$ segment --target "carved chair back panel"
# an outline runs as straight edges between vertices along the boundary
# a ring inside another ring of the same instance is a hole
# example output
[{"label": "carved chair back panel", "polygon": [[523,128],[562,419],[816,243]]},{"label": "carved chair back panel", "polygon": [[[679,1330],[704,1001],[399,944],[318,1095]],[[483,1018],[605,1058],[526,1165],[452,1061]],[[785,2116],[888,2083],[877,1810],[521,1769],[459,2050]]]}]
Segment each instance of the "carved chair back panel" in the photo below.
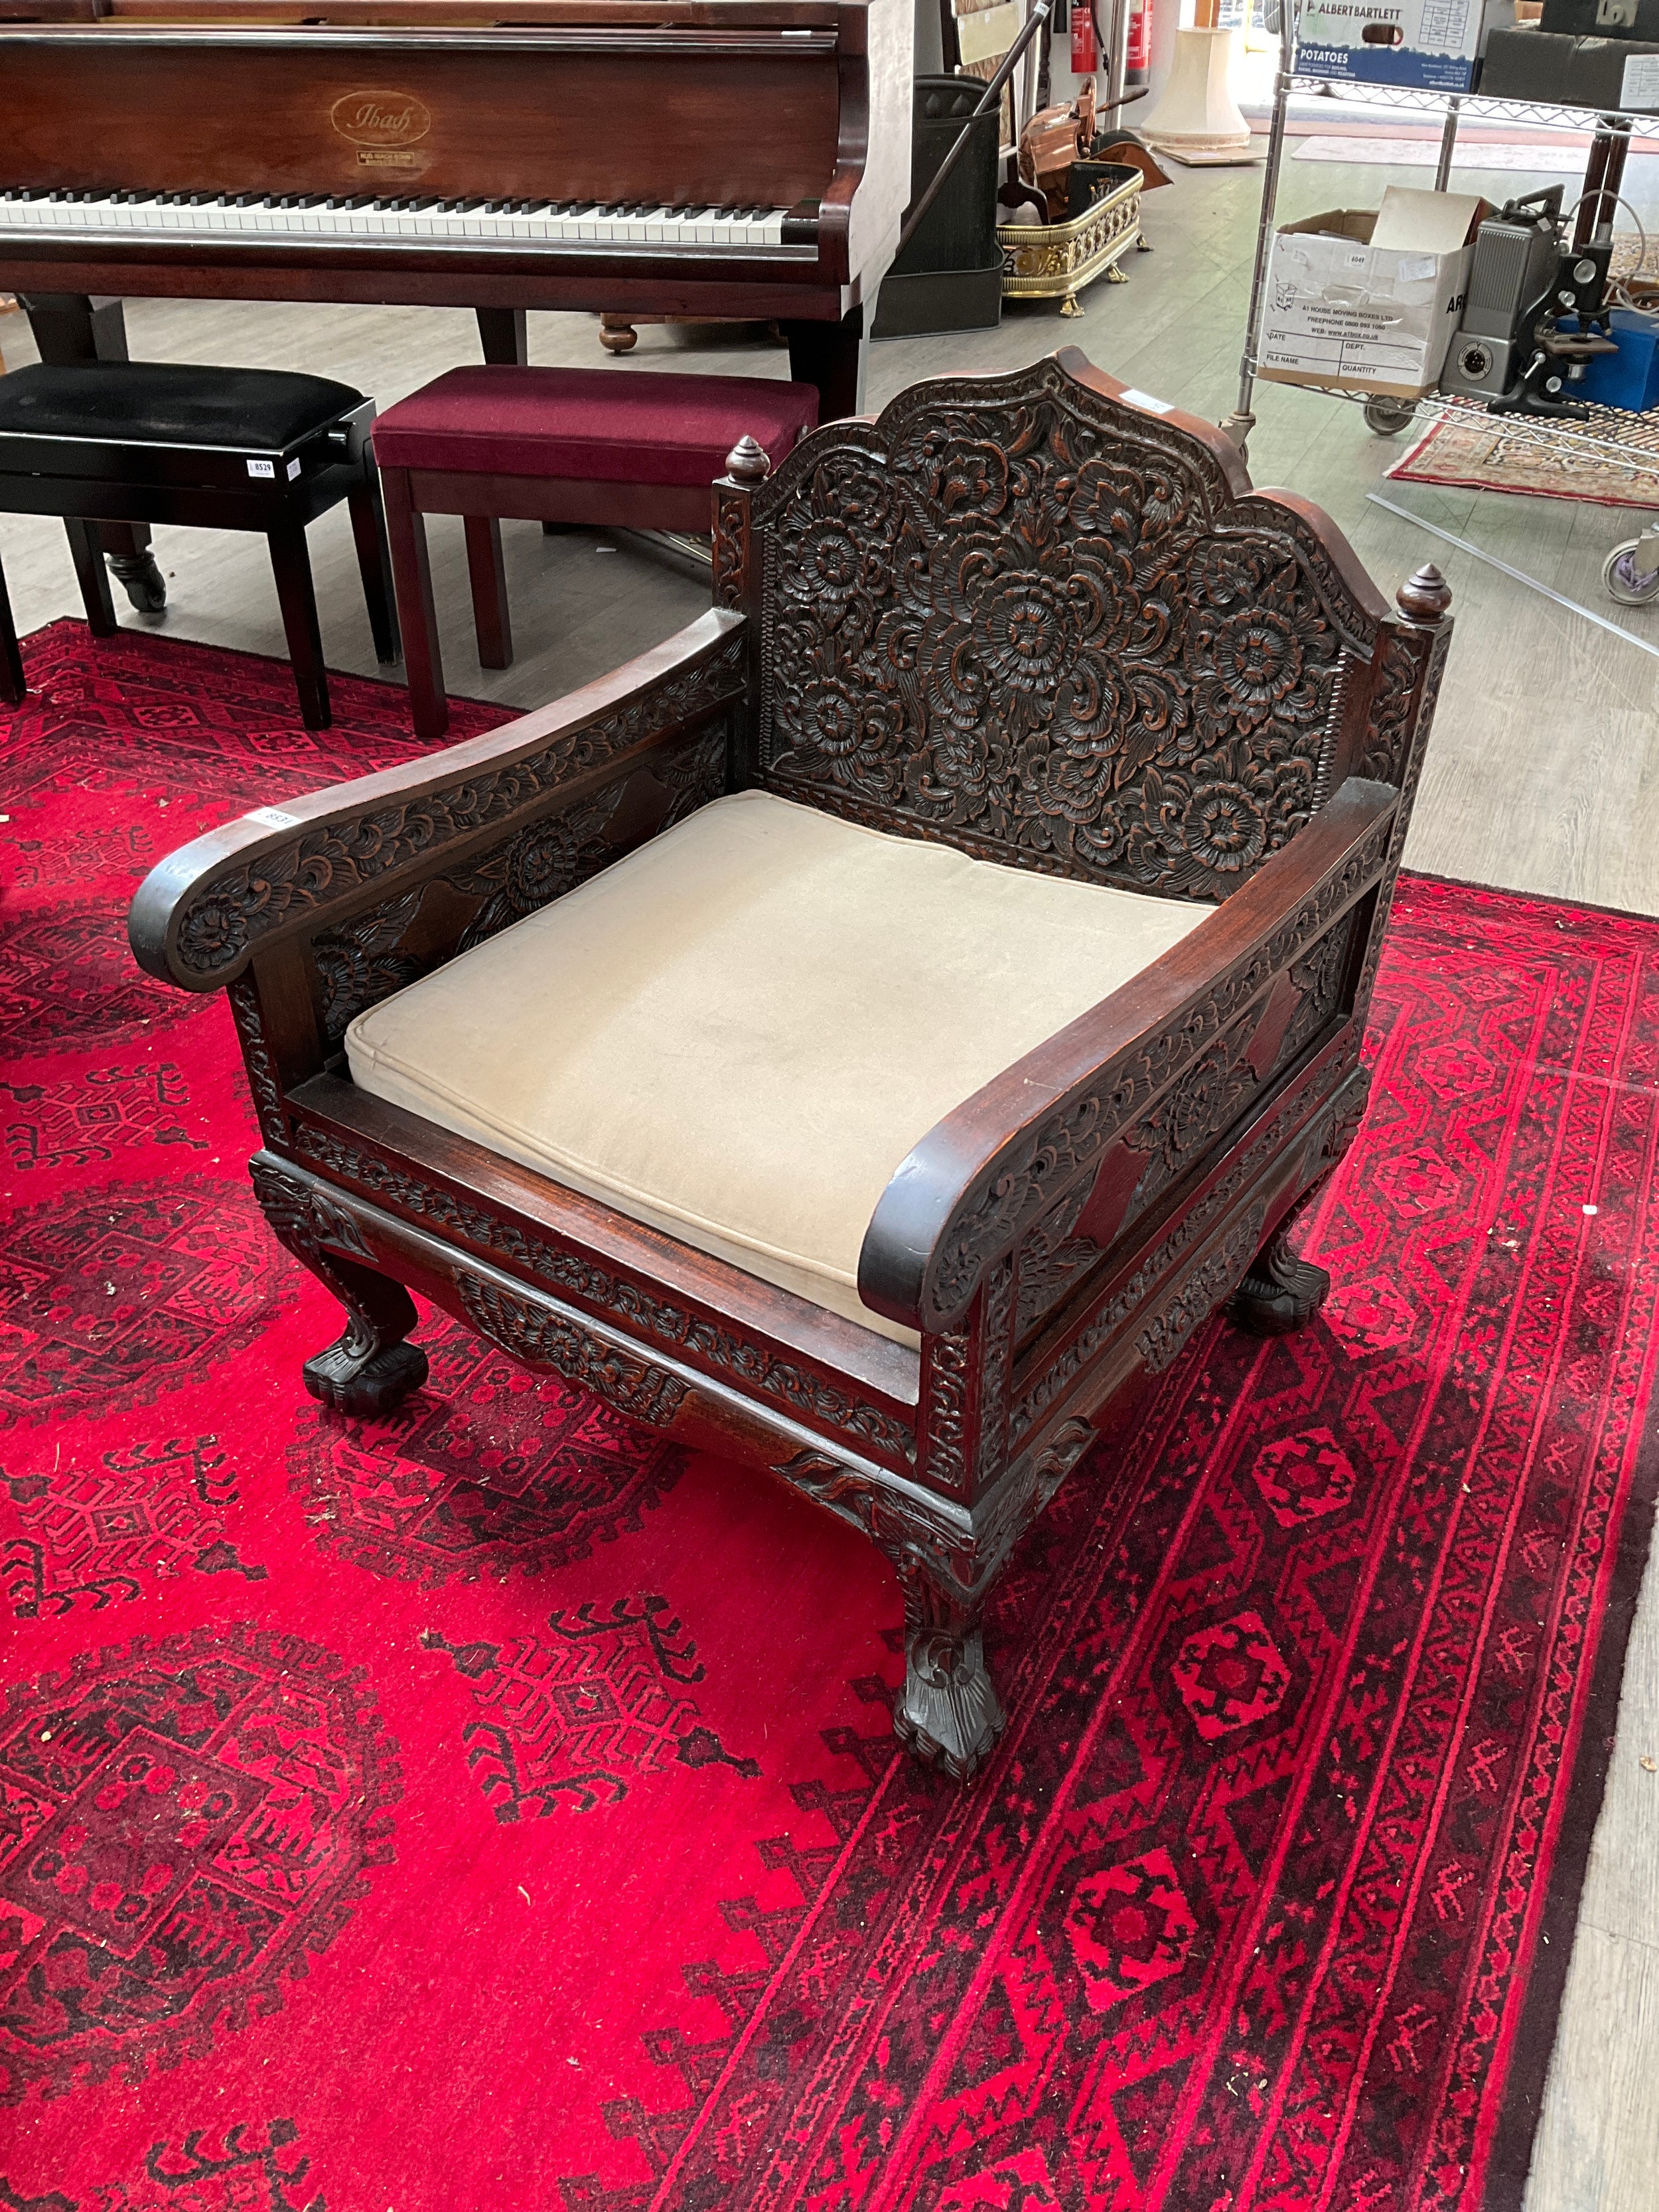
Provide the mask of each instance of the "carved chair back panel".
[{"label": "carved chair back panel", "polygon": [[1155,893],[1223,899],[1296,832],[1327,793],[1352,684],[1369,685],[1377,624],[1340,573],[1315,525],[1277,500],[1235,491],[1200,436],[1080,383],[1052,358],[1008,378],[936,380],[902,393],[876,422],[839,423],[810,436],[754,497],[751,524],[762,587],[758,779],[781,794],[991,859]]}]

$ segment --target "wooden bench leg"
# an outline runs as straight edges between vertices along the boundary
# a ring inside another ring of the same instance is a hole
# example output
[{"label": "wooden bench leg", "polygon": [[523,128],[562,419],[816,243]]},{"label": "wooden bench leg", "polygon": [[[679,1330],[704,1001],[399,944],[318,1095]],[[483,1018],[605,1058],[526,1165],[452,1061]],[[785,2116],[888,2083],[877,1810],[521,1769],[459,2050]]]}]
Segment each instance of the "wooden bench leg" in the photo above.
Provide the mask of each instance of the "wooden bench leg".
[{"label": "wooden bench leg", "polygon": [[116,633],[117,625],[107,572],[105,565],[100,524],[78,517],[65,517],[64,523],[89,627],[94,636],[109,636]]},{"label": "wooden bench leg", "polygon": [[303,528],[296,524],[276,527],[266,532],[288,646],[305,726],[317,730],[330,726],[331,712],[310,562]]},{"label": "wooden bench leg", "polygon": [[23,669],[3,574],[0,570],[0,700],[9,705],[21,704],[27,696]]},{"label": "wooden bench leg", "polygon": [[501,669],[512,665],[513,652],[501,531],[496,518],[469,515],[464,518],[467,555],[479,662],[483,667]]},{"label": "wooden bench leg", "polygon": [[377,479],[371,468],[367,468],[362,483],[348,495],[348,504],[367,608],[378,660],[381,665],[394,665],[401,657],[392,577]]},{"label": "wooden bench leg", "polygon": [[[97,359],[125,362],[130,358],[122,300],[106,295],[30,293],[21,297],[43,364],[61,365]],[[145,523],[102,522],[94,526],[95,536],[134,607],[141,612],[159,613],[166,605],[166,584],[152,554],[150,526]]]},{"label": "wooden bench leg", "polygon": [[445,734],[448,719],[423,520],[414,503],[407,470],[383,470],[380,479],[403,645],[405,677],[416,734],[424,740],[434,740]]}]

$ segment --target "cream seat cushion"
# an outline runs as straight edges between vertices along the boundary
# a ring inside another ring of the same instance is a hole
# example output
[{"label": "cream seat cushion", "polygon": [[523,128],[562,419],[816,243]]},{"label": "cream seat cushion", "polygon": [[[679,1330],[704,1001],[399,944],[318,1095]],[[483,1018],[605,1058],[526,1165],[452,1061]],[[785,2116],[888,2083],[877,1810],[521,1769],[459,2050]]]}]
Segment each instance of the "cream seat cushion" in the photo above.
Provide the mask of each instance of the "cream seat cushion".
[{"label": "cream seat cushion", "polygon": [[895,1170],[936,1122],[1012,1062],[1106,995],[1194,928],[1212,907],[1089,885],[969,859],[946,846],[882,834],[753,789],[713,802],[556,902],[357,1017],[346,1035],[350,1073],[360,1087],[898,1342],[915,1345],[915,1334],[865,1308],[855,1287],[860,1248],[875,1206]]}]

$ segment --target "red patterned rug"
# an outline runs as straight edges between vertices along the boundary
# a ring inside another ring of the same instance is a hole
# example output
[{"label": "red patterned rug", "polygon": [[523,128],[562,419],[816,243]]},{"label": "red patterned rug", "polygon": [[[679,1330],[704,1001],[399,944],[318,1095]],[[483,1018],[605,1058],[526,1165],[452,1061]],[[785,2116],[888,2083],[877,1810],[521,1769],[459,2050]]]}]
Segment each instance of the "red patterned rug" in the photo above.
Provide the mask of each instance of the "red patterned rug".
[{"label": "red patterned rug", "polygon": [[264,1231],[242,1170],[254,1139],[225,1006],[173,994],[130,969],[119,932],[131,889],[154,858],[219,817],[410,751],[398,692],[338,678],[336,731],[303,734],[284,667],[131,634],[98,648],[67,622],[31,641],[29,702],[1,726],[7,1062],[0,1088],[7,1267],[0,1282],[7,1695],[0,1734],[0,2205],[46,2212],[1393,2212],[1517,2202],[1607,1753],[1653,1485],[1644,1434],[1659,1286],[1659,925],[1417,879],[1404,885],[1376,1007],[1374,1104],[1359,1145],[1305,1225],[1337,1288],[1316,1326],[1265,1346],[1215,1320],[1125,1431],[1075,1474],[1006,1581],[990,1635],[1012,1723],[989,1773],[966,1792],[917,1771],[888,1734],[901,1610],[889,1569],[851,1531],[711,1459],[689,1458],[435,1322],[430,1384],[381,1425],[327,1417],[301,1394],[298,1363],[338,1327],[329,1302]]}]

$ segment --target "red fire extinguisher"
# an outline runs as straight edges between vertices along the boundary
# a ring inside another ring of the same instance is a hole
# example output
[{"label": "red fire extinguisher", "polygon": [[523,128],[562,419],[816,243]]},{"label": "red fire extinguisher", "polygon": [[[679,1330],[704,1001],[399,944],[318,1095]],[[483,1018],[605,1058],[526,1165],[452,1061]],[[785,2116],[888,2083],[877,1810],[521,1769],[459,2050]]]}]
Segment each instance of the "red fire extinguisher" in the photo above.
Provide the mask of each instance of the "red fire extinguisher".
[{"label": "red fire extinguisher", "polygon": [[1073,0],[1070,10],[1071,69],[1078,76],[1091,76],[1099,66],[1093,10],[1091,0]]},{"label": "red fire extinguisher", "polygon": [[1130,9],[1127,45],[1125,75],[1126,85],[1133,86],[1146,83],[1149,71],[1152,19],[1152,0],[1129,0]]}]

